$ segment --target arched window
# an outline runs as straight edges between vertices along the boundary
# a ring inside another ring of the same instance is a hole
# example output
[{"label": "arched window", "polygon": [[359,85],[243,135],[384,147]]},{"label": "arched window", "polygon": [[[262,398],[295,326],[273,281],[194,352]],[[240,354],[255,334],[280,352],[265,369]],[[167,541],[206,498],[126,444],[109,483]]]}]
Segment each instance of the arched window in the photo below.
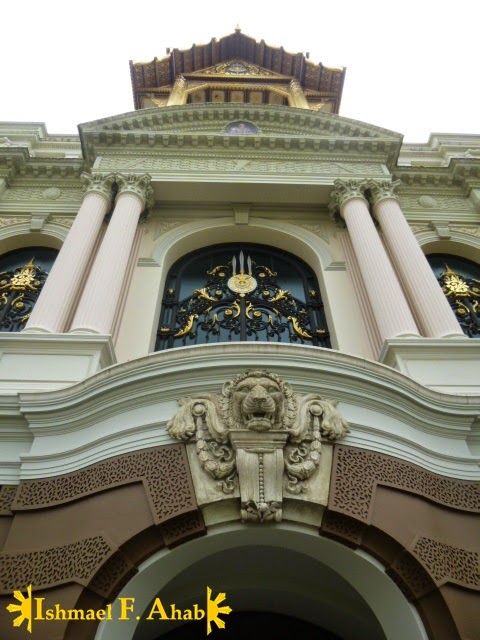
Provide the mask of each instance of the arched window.
[{"label": "arched window", "polygon": [[166,283],[155,350],[191,345],[238,341],[259,341],[297,343],[326,347],[331,347],[317,280],[313,272],[303,261],[284,251],[254,244],[225,244],[193,252],[177,261],[170,270]]},{"label": "arched window", "polygon": [[25,326],[45,281],[58,253],[58,250],[42,247],[30,247],[9,252],[0,257],[0,332],[14,332],[21,331]]},{"label": "arched window", "polygon": [[469,260],[452,255],[442,254],[430,254],[427,258],[465,334],[472,338],[480,338],[480,265]]}]

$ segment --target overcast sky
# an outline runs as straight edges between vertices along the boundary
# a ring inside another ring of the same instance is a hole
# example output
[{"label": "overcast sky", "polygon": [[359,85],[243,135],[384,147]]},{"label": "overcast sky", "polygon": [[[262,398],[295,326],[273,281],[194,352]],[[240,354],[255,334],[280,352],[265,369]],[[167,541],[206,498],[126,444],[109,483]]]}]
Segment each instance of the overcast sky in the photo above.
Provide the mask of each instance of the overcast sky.
[{"label": "overcast sky", "polygon": [[426,142],[431,132],[480,133],[479,37],[480,1],[405,0],[401,2],[322,0],[285,1],[245,0],[234,2],[178,0],[137,0],[127,3],[105,0],[74,2],[51,0],[9,0],[2,6],[0,101],[0,121],[25,121],[46,122],[49,133],[77,133],[77,124],[134,110],[128,60],[145,61],[166,55],[166,47],[188,48],[194,43],[204,43],[232,32],[238,23],[245,34],[292,52],[310,52],[310,60],[328,66],[346,66],[347,70],[340,115],[381,126],[404,134],[406,142]]}]

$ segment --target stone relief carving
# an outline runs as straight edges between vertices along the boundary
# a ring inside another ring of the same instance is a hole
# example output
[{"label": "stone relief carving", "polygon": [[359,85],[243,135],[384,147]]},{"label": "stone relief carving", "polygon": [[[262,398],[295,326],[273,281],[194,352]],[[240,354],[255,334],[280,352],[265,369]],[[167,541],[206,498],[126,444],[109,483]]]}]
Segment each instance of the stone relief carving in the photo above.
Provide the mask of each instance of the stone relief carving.
[{"label": "stone relief carving", "polygon": [[426,195],[425,195],[418,197],[418,202],[422,207],[429,208],[433,208],[437,206],[437,201],[434,197]]},{"label": "stone relief carving", "polygon": [[300,224],[299,226],[313,233],[318,236],[322,239],[329,244],[330,239],[327,225],[313,224]]},{"label": "stone relief carving", "polygon": [[226,382],[221,393],[179,399],[180,410],[166,426],[170,436],[181,441],[195,441],[198,457],[204,472],[216,481],[217,491],[232,494],[238,482],[240,492],[242,521],[281,522],[283,491],[298,494],[308,490],[308,480],[314,473],[320,462],[322,437],[332,440],[340,439],[350,431],[348,425],[335,408],[336,402],[314,394],[300,395],[293,392],[291,386],[277,375],[265,370],[249,370]]},{"label": "stone relief carving", "polygon": [[74,220],[74,218],[64,217],[53,217],[51,221],[53,223],[62,226],[70,228],[73,224]]},{"label": "stone relief carving", "polygon": [[414,234],[430,230],[431,228],[430,224],[428,223],[421,223],[417,224],[410,224],[410,227]]},{"label": "stone relief carving", "polygon": [[28,222],[28,219],[24,217],[25,218],[21,218],[15,217],[16,218],[6,217],[0,217],[0,227],[4,227],[13,225],[18,224],[22,224]]},{"label": "stone relief carving", "polygon": [[469,199],[460,195],[435,195],[434,198],[426,195],[420,196],[416,194],[399,193],[399,198],[402,208],[417,210],[421,208],[430,209],[435,208],[440,210],[457,211],[465,211],[469,212],[474,210],[474,206]]},{"label": "stone relief carving", "polygon": [[167,232],[174,228],[190,222],[193,220],[191,219],[174,220],[172,219],[162,219],[157,222],[155,229],[154,236],[154,240],[155,240],[162,235]]},{"label": "stone relief carving", "polygon": [[61,194],[62,193],[60,189],[56,187],[46,188],[42,193],[42,197],[47,200],[54,200],[59,198]]},{"label": "stone relief carving", "polygon": [[468,227],[462,226],[452,225],[451,224],[450,229],[454,231],[467,234],[467,235],[478,236],[480,235],[480,227],[476,226],[477,227]]}]

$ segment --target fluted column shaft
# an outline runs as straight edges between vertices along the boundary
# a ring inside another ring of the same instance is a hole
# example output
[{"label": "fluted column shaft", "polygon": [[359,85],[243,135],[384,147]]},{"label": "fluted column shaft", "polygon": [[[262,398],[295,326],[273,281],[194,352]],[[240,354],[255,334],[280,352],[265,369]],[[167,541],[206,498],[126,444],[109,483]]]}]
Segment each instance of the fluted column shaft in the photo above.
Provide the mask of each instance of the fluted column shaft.
[{"label": "fluted column shaft", "polygon": [[113,214],[90,273],[72,325],[71,332],[110,334],[112,329],[122,290],[139,218],[144,208],[148,193],[150,177],[125,176],[117,176],[119,192]]},{"label": "fluted column shaft", "polygon": [[78,297],[81,285],[92,255],[104,218],[110,207],[114,175],[103,176],[99,174],[83,174],[82,177],[87,184],[83,202],[40,294],[24,331],[34,333],[60,333],[66,331],[66,325],[74,303]]},{"label": "fluted column shaft", "polygon": [[382,340],[400,336],[418,336],[418,330],[414,319],[386,252],[371,218],[367,202],[363,196],[361,189],[341,181],[336,181],[334,195],[340,207],[340,212],[345,220],[366,289]]},{"label": "fluted column shaft", "polygon": [[395,185],[371,181],[370,187],[374,203],[373,211],[380,224],[394,264],[405,291],[416,316],[423,333],[427,337],[452,337],[465,336],[433,273],[431,268],[403,214],[399,204],[393,192]]}]

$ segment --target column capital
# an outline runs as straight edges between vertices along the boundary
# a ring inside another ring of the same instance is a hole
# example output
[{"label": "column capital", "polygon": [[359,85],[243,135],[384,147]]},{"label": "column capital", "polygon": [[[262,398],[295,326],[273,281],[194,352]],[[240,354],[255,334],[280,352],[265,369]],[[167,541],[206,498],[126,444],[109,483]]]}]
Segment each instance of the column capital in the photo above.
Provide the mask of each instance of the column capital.
[{"label": "column capital", "polygon": [[83,191],[84,189],[85,194],[90,193],[96,193],[104,197],[110,205],[112,198],[112,188],[115,181],[115,174],[111,173],[106,175],[97,172],[91,173],[83,172],[81,175],[81,179],[84,184]]},{"label": "column capital", "polygon": [[371,201],[373,207],[377,205],[384,200],[391,199],[398,201],[398,198],[396,192],[401,182],[400,180],[393,181],[389,179],[387,180],[374,180],[372,179],[368,181],[367,186],[371,194]]},{"label": "column capital", "polygon": [[116,174],[116,180],[118,187],[118,191],[117,200],[123,193],[128,193],[137,197],[140,201],[143,209],[153,204],[154,199],[153,197],[154,193],[152,187],[150,186],[151,176],[148,174],[139,175],[133,174]]},{"label": "column capital", "polygon": [[345,180],[337,179],[334,183],[335,188],[331,195],[331,200],[329,208],[332,213],[333,214],[339,211],[342,215],[342,209],[346,202],[355,198],[364,200],[368,204],[364,194],[364,192],[367,186],[365,181],[357,180]]}]

